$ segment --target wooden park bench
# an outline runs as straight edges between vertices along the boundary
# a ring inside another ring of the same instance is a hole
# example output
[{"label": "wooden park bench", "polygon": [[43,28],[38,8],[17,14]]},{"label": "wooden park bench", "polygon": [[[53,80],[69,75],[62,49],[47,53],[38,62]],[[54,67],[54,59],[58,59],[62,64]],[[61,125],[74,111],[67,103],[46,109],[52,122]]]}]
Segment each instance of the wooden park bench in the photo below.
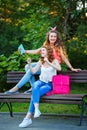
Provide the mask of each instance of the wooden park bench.
[{"label": "wooden park bench", "polygon": [[[80,122],[79,126],[80,125],[82,124],[82,120],[84,115],[85,109],[86,111],[87,101],[87,93],[86,91],[84,95],[84,93],[82,94],[70,94],[72,93],[68,94],[58,94],[47,96],[46,95],[42,96],[40,102],[45,103],[61,104],[73,104],[81,106],[78,108],[81,108],[80,117]],[[3,93],[0,93],[0,109],[4,104],[8,104],[7,105],[9,109],[10,115],[13,116],[12,105],[12,103],[19,102],[23,102],[25,103],[30,101],[31,95],[32,94],[26,94],[22,93],[16,94],[7,95]],[[83,85],[83,83],[87,84],[87,70],[82,70],[79,72],[73,72],[71,71],[61,72],[62,74],[69,75],[70,77],[70,82],[73,83],[78,83]],[[18,82],[22,77],[25,73],[26,72],[22,72],[10,71],[12,72],[8,72],[7,75],[7,83],[14,84],[18,83]]]}]

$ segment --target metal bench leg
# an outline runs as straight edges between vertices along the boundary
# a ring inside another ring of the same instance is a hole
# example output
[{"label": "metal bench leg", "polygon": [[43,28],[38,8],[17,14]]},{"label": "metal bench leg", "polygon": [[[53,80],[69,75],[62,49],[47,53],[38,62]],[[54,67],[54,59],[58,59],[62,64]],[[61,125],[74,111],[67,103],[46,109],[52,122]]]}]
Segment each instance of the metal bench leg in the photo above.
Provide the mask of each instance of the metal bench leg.
[{"label": "metal bench leg", "polygon": [[6,103],[0,103],[0,108],[1,110],[2,106]]},{"label": "metal bench leg", "polygon": [[2,103],[0,105],[0,110],[4,104],[6,104],[9,110],[11,118],[12,116],[13,118],[12,106],[12,104],[7,102]]},{"label": "metal bench leg", "polygon": [[83,116],[86,106],[85,102],[82,102],[81,112],[80,117],[80,124],[79,124],[81,127]]},{"label": "metal bench leg", "polygon": [[6,102],[7,105],[10,113],[10,116],[13,117],[12,107],[12,103],[10,102],[11,103]]}]

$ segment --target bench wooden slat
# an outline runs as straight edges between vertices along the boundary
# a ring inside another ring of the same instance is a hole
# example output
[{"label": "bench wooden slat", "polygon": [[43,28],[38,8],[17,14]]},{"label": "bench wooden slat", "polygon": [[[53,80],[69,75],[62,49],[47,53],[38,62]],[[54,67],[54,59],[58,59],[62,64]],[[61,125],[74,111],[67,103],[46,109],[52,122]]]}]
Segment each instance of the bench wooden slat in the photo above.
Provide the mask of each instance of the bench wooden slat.
[{"label": "bench wooden slat", "polygon": [[[60,97],[53,99],[55,98],[50,97],[52,98],[46,98],[46,96],[45,96],[41,98],[40,102],[43,103],[47,103],[60,104],[81,104],[81,102],[82,98],[80,97],[81,98],[75,97],[77,98],[73,97],[75,98],[71,97],[72,98],[65,97],[67,98],[62,97],[58,96]],[[31,96],[29,96],[23,97],[22,95],[20,96],[14,95],[16,96],[3,96],[1,97],[0,95],[0,102],[29,102],[31,98]]]},{"label": "bench wooden slat", "polygon": [[[60,95],[56,94],[58,95],[45,96],[47,95],[41,97],[41,102],[46,103],[44,102],[53,103],[59,103],[57,104],[62,103],[60,104],[68,102],[66,103],[70,104],[68,103],[74,104],[72,103],[79,104],[80,103],[81,105],[82,98],[86,95],[87,96],[86,94],[77,94],[73,95],[75,94],[71,94],[67,95],[69,94]],[[23,93],[12,95],[7,95],[0,93],[0,102],[3,101],[1,102],[6,102],[8,99],[8,102],[24,102],[22,101],[26,102],[29,102],[31,98],[31,95],[29,94],[23,94]]]},{"label": "bench wooden slat", "polygon": [[[70,72],[72,71],[62,72],[62,74],[69,75],[70,77],[70,82],[79,83],[87,83],[87,71],[85,70],[78,72],[72,72],[72,73]],[[7,83],[16,83],[22,78],[25,73],[26,72],[12,72],[14,71],[10,72],[7,74]]]}]

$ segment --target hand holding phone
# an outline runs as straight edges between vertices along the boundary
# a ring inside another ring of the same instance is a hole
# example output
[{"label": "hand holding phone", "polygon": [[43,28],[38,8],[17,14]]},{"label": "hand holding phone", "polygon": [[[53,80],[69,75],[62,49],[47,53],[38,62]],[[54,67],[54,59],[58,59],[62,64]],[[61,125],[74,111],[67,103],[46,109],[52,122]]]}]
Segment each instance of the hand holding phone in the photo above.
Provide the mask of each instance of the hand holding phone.
[{"label": "hand holding phone", "polygon": [[22,44],[20,44],[18,48],[18,52],[19,51],[21,55],[24,54],[25,49],[24,48]]}]

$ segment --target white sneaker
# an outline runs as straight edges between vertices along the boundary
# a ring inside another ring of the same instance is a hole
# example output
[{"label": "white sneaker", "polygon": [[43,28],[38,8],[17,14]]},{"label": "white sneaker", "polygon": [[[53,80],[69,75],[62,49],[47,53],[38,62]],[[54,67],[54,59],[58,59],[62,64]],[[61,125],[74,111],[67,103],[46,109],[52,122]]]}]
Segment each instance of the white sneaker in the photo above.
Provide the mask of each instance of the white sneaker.
[{"label": "white sneaker", "polygon": [[19,124],[20,129],[21,128],[24,128],[30,125],[31,123],[32,125],[32,120],[30,119],[24,118],[24,121],[23,119],[22,123]]},{"label": "white sneaker", "polygon": [[35,118],[39,117],[41,114],[42,113],[38,110],[35,110],[34,117]]}]

